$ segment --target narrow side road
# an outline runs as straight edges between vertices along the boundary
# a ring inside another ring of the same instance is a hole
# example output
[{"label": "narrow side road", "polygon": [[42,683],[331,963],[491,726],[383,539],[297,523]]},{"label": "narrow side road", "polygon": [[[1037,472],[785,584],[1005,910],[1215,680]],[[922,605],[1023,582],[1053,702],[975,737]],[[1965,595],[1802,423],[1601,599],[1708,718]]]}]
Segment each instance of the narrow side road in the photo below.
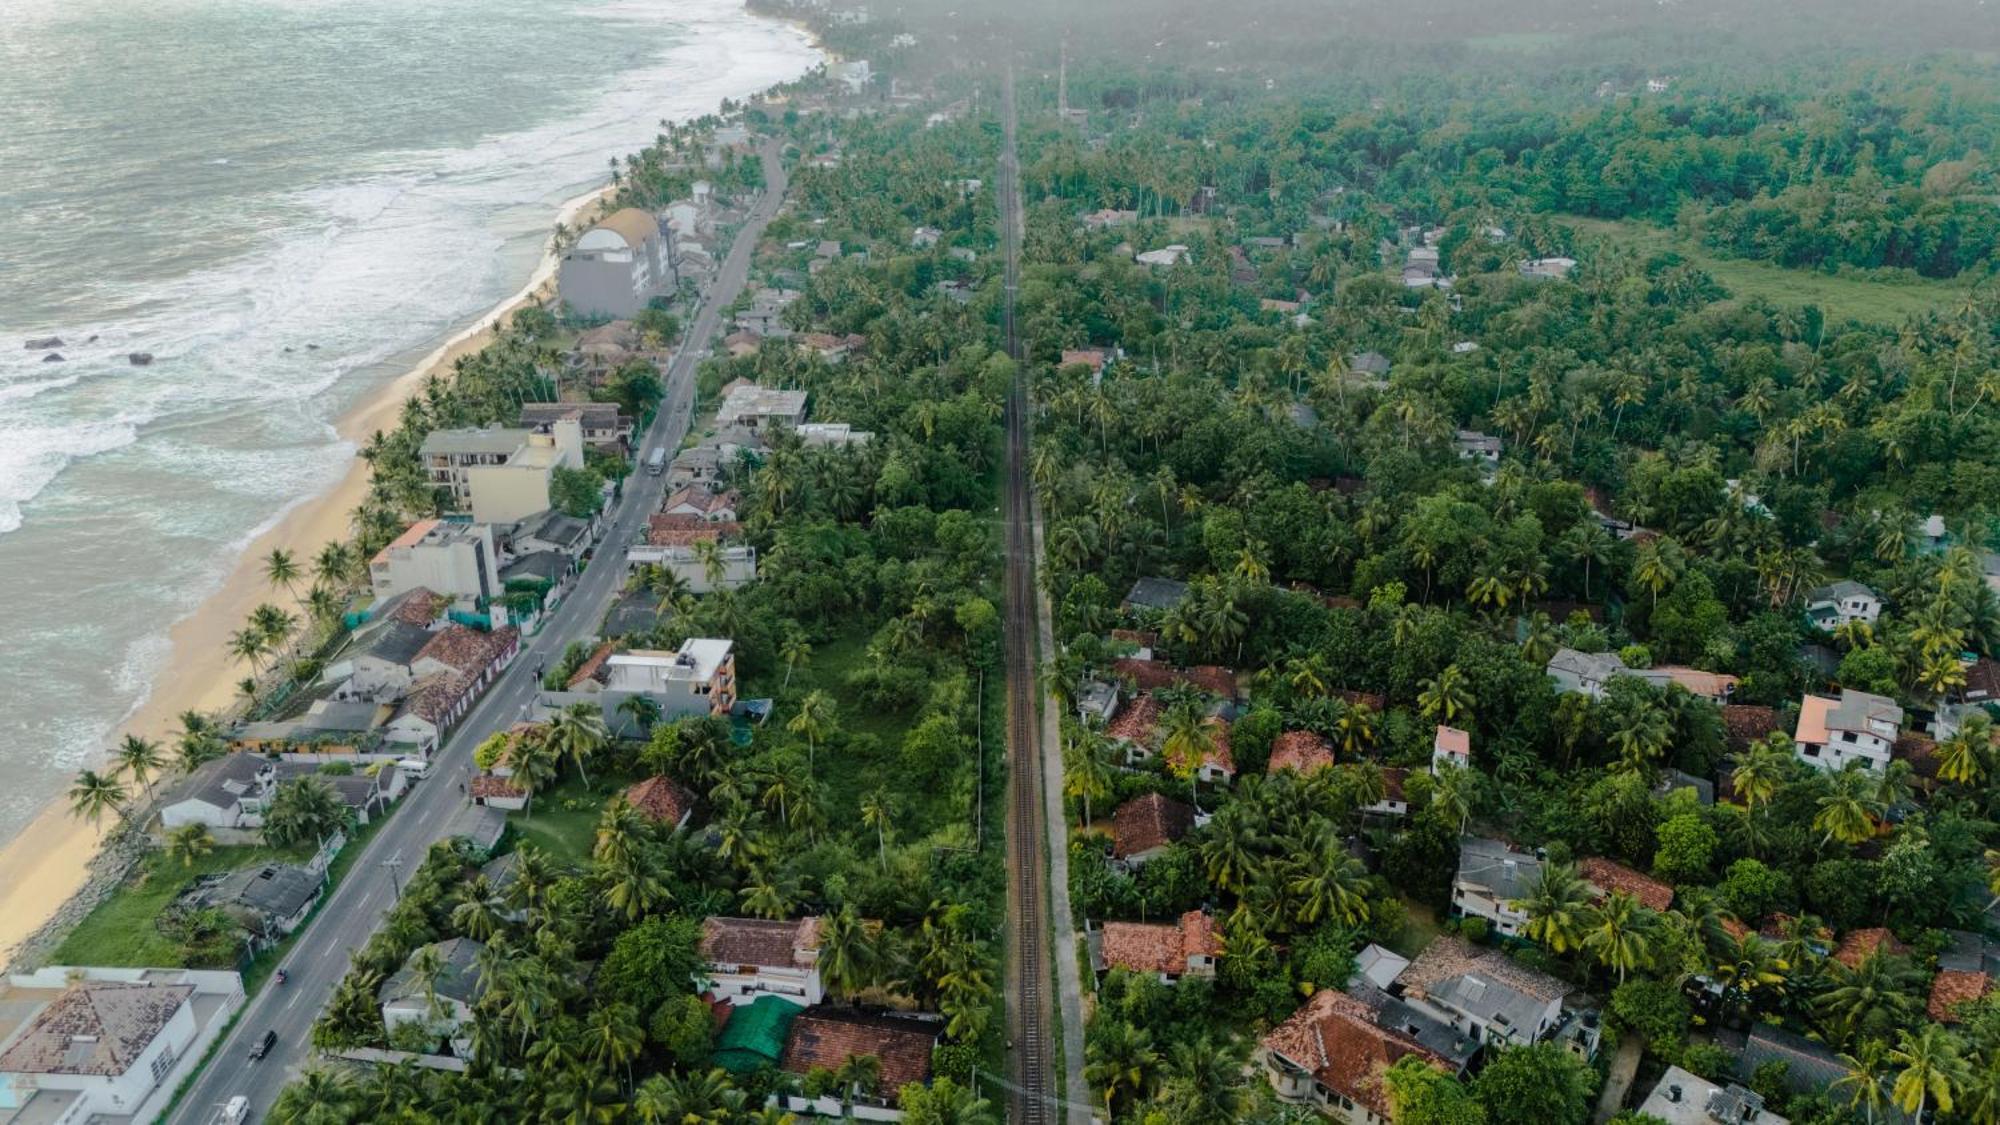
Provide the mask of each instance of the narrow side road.
[{"label": "narrow side road", "polygon": [[[269,984],[246,1004],[237,1023],[168,1120],[178,1125],[203,1125],[216,1120],[229,1097],[248,1097],[254,1121],[264,1119],[284,1086],[311,1062],[310,1028],[349,965],[349,956],[366,942],[394,900],[396,881],[413,870],[466,801],[458,786],[472,771],[472,748],[526,715],[538,688],[536,669],[557,658],[571,642],[591,638],[622,585],[624,550],[662,500],[665,479],[633,473],[590,562],[570,594],[435,755],[431,775],[396,807],[349,873],[299,936],[287,961],[288,985]],[[733,303],[745,283],[754,247],[785,196],[787,181],[776,140],[767,140],[760,153],[767,187],[755,202],[679,350],[663,373],[665,398],[639,449],[677,446],[687,432],[694,393],[694,369],[719,327],[723,308]],[[269,1057],[252,1063],[248,1048],[267,1031],[278,1033]]]}]

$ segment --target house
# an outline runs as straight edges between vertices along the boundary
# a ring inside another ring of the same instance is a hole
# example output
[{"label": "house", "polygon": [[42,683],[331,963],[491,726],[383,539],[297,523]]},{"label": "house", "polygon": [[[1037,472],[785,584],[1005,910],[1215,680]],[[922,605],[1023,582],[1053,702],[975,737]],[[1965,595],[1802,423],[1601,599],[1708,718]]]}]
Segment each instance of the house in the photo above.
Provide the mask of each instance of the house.
[{"label": "house", "polygon": [[1188,588],[1186,582],[1158,577],[1142,577],[1136,580],[1121,605],[1121,609],[1128,610],[1138,609],[1163,612],[1176,606],[1185,596]]},{"label": "house", "polygon": [[673,263],[672,236],[646,211],[629,207],[611,213],[583,232],[562,254],[557,275],[559,299],[580,317],[632,318],[657,298],[671,293],[677,283]]},{"label": "house", "polygon": [[163,831],[199,824],[213,831],[258,828],[275,782],[275,767],[268,759],[252,754],[231,754],[200,765],[164,800],[160,815]]},{"label": "house", "polygon": [[447,824],[444,838],[462,840],[479,852],[489,853],[497,847],[504,834],[507,823],[506,813],[499,809],[486,806],[466,804],[460,807]]},{"label": "house", "polygon": [[50,966],[33,973],[17,973],[0,980],[0,1114],[0,1119],[20,1125],[67,1125],[98,1121],[150,1121],[164,1117],[173,1095],[193,1072],[245,1002],[242,981],[236,972],[154,968],[97,968]]},{"label": "house", "polygon": [[838,1072],[854,1058],[874,1058],[878,1076],[873,1092],[855,1089],[808,1098],[801,1087],[778,1098],[781,1107],[797,1114],[872,1121],[896,1121],[904,1116],[898,1100],[900,1090],[910,1084],[929,1084],[933,1051],[945,1027],[941,1017],[906,1013],[874,1013],[842,1007],[814,1007],[798,1014],[791,1022],[778,1068],[799,1078],[815,1071]]},{"label": "house", "polygon": [[1170,268],[1178,264],[1190,251],[1189,247],[1183,244],[1171,244],[1159,249],[1136,253],[1134,260],[1139,264],[1155,268]]},{"label": "house", "polygon": [[1112,671],[1117,678],[1138,690],[1153,690],[1174,685],[1190,686],[1223,700],[1234,700],[1238,689],[1234,673],[1228,669],[1210,665],[1181,668],[1156,660],[1125,657],[1112,661]]},{"label": "house", "polygon": [[370,561],[370,585],[376,599],[386,599],[407,591],[421,588],[483,606],[502,592],[492,528],[485,525],[427,519],[416,522],[378,552]]},{"label": "house", "polygon": [[1568,257],[1554,256],[1523,261],[1519,267],[1519,272],[1522,277],[1531,280],[1565,280],[1578,264],[1576,259]]},{"label": "house", "polygon": [[1886,769],[1903,720],[1903,711],[1891,698],[1845,688],[1837,699],[1812,694],[1803,698],[1793,738],[1797,758],[1821,769],[1837,771],[1857,762],[1869,770],[1880,772]]},{"label": "house", "polygon": [[628,787],[623,796],[627,804],[654,824],[666,825],[676,830],[684,827],[694,811],[695,796],[682,785],[662,775],[656,775]]},{"label": "house", "polygon": [[1381,353],[1374,351],[1359,352],[1350,357],[1348,367],[1351,373],[1378,379],[1386,378],[1391,368],[1391,361]]},{"label": "house", "polygon": [[474,804],[504,811],[520,811],[525,809],[531,796],[530,789],[510,775],[506,777],[496,773],[480,773],[471,778],[467,786],[467,795]]},{"label": "house", "polygon": [[1670,685],[1679,686],[1690,694],[1716,704],[1726,703],[1733,693],[1739,681],[1736,676],[1710,672],[1683,666],[1667,665],[1647,669],[1629,670],[1629,674],[1636,676],[1662,689]]},{"label": "house", "polygon": [[629,449],[633,433],[633,419],[622,414],[619,404],[608,402],[578,402],[574,403],[527,403],[522,405],[518,424],[527,429],[553,425],[557,421],[573,419],[579,423],[585,445],[602,452],[621,454]]},{"label": "house", "polygon": [[1765,1109],[1761,1095],[1735,1083],[1720,1086],[1671,1064],[1639,1108],[1641,1116],[1662,1120],[1669,1125],[1789,1125],[1788,1119]]},{"label": "house", "polygon": [[1454,430],[1453,445],[1460,458],[1480,461],[1490,465],[1498,463],[1502,450],[1502,441],[1500,437],[1469,430]]},{"label": "house", "polygon": [[935,247],[943,236],[943,231],[937,228],[928,226],[919,226],[913,231],[910,244],[913,248],[924,249]]},{"label": "house", "polygon": [[1830,955],[1831,959],[1840,963],[1850,970],[1859,970],[1867,961],[1876,956],[1904,956],[1910,950],[1885,927],[1867,927],[1846,932]]},{"label": "house", "polygon": [[1404,1032],[1377,1024],[1374,1011],[1362,1001],[1331,989],[1322,989],[1260,1041],[1252,1060],[1263,1068],[1277,1096],[1283,1101],[1310,1106],[1349,1125],[1387,1125],[1391,1118],[1390,1100],[1382,1079],[1385,1071],[1405,1057],[1414,1056],[1447,1071],[1445,1061]]},{"label": "house", "polygon": [[511,553],[517,556],[545,552],[554,552],[574,558],[580,556],[590,543],[593,531],[592,522],[551,510],[529,518],[517,525],[509,538],[508,545]]},{"label": "house", "polygon": [[625,320],[615,320],[581,332],[568,360],[570,366],[578,370],[594,384],[637,356],[644,342],[632,322]]},{"label": "house", "polygon": [[697,983],[712,999],[735,1006],[749,1005],[762,996],[775,996],[807,1009],[821,1002],[825,993],[817,965],[820,921],[816,916],[784,921],[710,916],[704,921],[699,950],[706,967]]},{"label": "house", "polygon": [[220,908],[233,917],[249,933],[265,942],[273,942],[296,931],[305,921],[325,889],[324,873],[291,864],[269,863],[233,871],[198,893],[203,905]]},{"label": "house", "polygon": [[656,546],[649,544],[635,545],[627,549],[627,565],[635,570],[642,566],[658,566],[680,578],[692,594],[706,594],[718,589],[734,590],[755,581],[758,574],[756,549],[747,545],[717,547],[712,556],[703,554],[706,549],[693,542],[684,545]]},{"label": "house", "polygon": [[1266,768],[1267,774],[1274,775],[1285,770],[1291,770],[1303,776],[1331,766],[1336,762],[1333,745],[1321,735],[1309,730],[1284,731],[1273,740]]},{"label": "house", "polygon": [[1461,842],[1460,858],[1453,885],[1451,910],[1454,915],[1485,918],[1501,935],[1516,936],[1528,920],[1526,913],[1517,905],[1540,875],[1543,863],[1537,856],[1516,850],[1501,840],[1466,836]]},{"label": "house", "polygon": [[1171,844],[1186,835],[1195,825],[1194,810],[1189,806],[1154,792],[1136,797],[1119,806],[1112,816],[1112,856],[1117,863],[1127,868],[1135,868],[1165,853]]},{"label": "house", "polygon": [[420,461],[431,484],[450,490],[453,509],[470,512],[475,523],[512,524],[551,508],[550,485],[556,468],[581,469],[584,463],[583,431],[578,419],[566,418],[533,429],[473,428],[431,431],[420,447]]},{"label": "house", "polygon": [[1601,698],[1609,681],[1616,676],[1625,674],[1628,670],[1622,660],[1614,653],[1584,653],[1570,648],[1559,648],[1547,664],[1547,672],[1555,682],[1558,693],[1579,692],[1595,698]]},{"label": "house", "polygon": [[[478,959],[485,945],[469,938],[454,938],[419,947],[411,953],[401,968],[377,989],[384,1027],[393,1033],[400,1025],[413,1024],[453,1040],[454,1052],[464,1058],[469,1052],[457,1033],[473,1019],[473,1009],[483,991]],[[434,956],[440,970],[429,980],[419,970],[421,960]]]},{"label": "house", "polygon": [[1739,750],[1779,729],[1778,717],[1775,709],[1768,706],[1730,703],[1723,706],[1721,711],[1728,742],[1732,749]]},{"label": "house", "polygon": [[1660,777],[1653,790],[1656,796],[1665,797],[1682,790],[1694,791],[1696,803],[1705,807],[1715,804],[1715,785],[1713,781],[1669,767],[1660,770]]},{"label": "house", "polygon": [[1123,708],[1106,728],[1106,735],[1114,743],[1123,747],[1125,764],[1131,764],[1150,759],[1154,749],[1153,742],[1163,707],[1155,696],[1148,692],[1135,697],[1130,704]]},{"label": "house", "polygon": [[735,664],[731,641],[711,638],[687,638],[677,651],[637,650],[613,654],[606,662],[610,691],[647,695],[659,702],[664,720],[687,715],[727,715],[735,700]]},{"label": "house", "polygon": [[734,322],[738,329],[762,338],[788,338],[792,333],[783,318],[786,309],[802,295],[799,291],[784,289],[763,289],[752,295],[750,305],[735,315]]},{"label": "house", "polygon": [[1809,590],[1805,599],[1808,620],[1817,628],[1830,632],[1843,625],[1854,623],[1875,624],[1884,606],[1883,598],[1869,587],[1853,580],[1843,580]]},{"label": "house", "polygon": [[1408,803],[1404,788],[1409,771],[1400,767],[1386,767],[1381,770],[1383,785],[1383,794],[1380,799],[1362,808],[1361,813],[1381,816],[1402,817],[1408,814]]},{"label": "house", "polygon": [[1081,221],[1086,230],[1098,231],[1131,224],[1138,220],[1138,212],[1134,210],[1125,210],[1105,208],[1084,215]]},{"label": "house", "polygon": [[1391,988],[1410,963],[1409,959],[1378,944],[1369,943],[1356,956],[1353,981],[1366,981],[1372,987],[1386,991]]},{"label": "house", "polygon": [[752,432],[775,427],[794,428],[805,420],[808,392],[801,390],[782,390],[766,388],[744,380],[739,380],[727,387],[716,417],[718,428],[740,426]]},{"label": "house", "polygon": [[850,423],[805,423],[795,427],[795,433],[808,448],[827,447],[848,448],[868,444],[874,436],[871,431],[854,430]]},{"label": "house", "polygon": [[1663,913],[1672,905],[1674,889],[1669,885],[1609,859],[1600,857],[1587,857],[1577,863],[1577,872],[1589,889],[1594,900],[1601,902],[1615,892],[1628,894],[1650,910]]},{"label": "house", "polygon": [[838,336],[828,333],[812,332],[793,337],[795,341],[829,364],[843,363],[850,353],[865,345],[866,338],[857,334]]},{"label": "house", "polygon": [[1934,1021],[1949,1024],[1961,1022],[1961,1006],[1981,1000],[1992,988],[1992,977],[1985,972],[1941,968],[1934,978],[1927,1004],[1927,1012]]},{"label": "house", "polygon": [[1222,933],[1213,918],[1198,909],[1186,912],[1172,924],[1109,922],[1089,935],[1094,968],[1099,974],[1115,969],[1155,975],[1168,984],[1188,975],[1212,978],[1223,949]]},{"label": "house", "polygon": [[1076,709],[1079,721],[1100,728],[1109,724],[1119,711],[1120,699],[1119,685],[1115,681],[1103,680],[1089,680],[1082,685],[1077,695]]},{"label": "house", "polygon": [[1478,1040],[1496,1046],[1521,1046],[1549,1040],[1564,1040],[1584,1030],[1584,1055],[1594,1054],[1596,1043],[1595,1015],[1574,1016],[1565,1012],[1562,1001],[1569,988],[1561,980],[1529,968],[1497,949],[1475,946],[1453,936],[1438,937],[1398,976],[1404,1000]]},{"label": "house", "polygon": [[690,516],[709,522],[735,522],[738,518],[738,506],[741,500],[740,493],[733,489],[717,490],[704,483],[692,483],[682,486],[665,498],[660,509],[660,514]]},{"label": "house", "polygon": [[1204,719],[1203,724],[1209,739],[1209,745],[1201,754],[1199,762],[1190,762],[1170,749],[1166,749],[1166,763],[1170,771],[1180,776],[1191,776],[1199,781],[1212,784],[1226,782],[1235,776],[1236,770],[1231,747],[1229,724],[1218,717],[1212,715]]},{"label": "house", "polygon": [[380,740],[378,730],[385,716],[381,705],[368,702],[350,702],[321,697],[309,704],[305,713],[290,719],[241,723],[228,731],[227,742],[230,751],[257,754],[307,753],[354,754],[376,748]]},{"label": "house", "polygon": [[762,336],[752,331],[739,329],[724,338],[723,346],[731,358],[743,358],[754,355],[761,349]]},{"label": "house", "polygon": [[1058,367],[1065,368],[1075,365],[1087,367],[1093,379],[1100,376],[1110,360],[1110,354],[1106,349],[1090,347],[1075,349],[1063,349],[1060,356]]},{"label": "house", "polygon": [[[1840,1092],[1849,1088],[1843,1082],[1851,1070],[1829,1046],[1773,1025],[1760,1023],[1753,1026],[1744,1038],[1742,1048],[1736,1052],[1736,1075],[1743,1082],[1753,1082],[1760,1069],[1774,1063],[1782,1063],[1780,1082],[1792,1095],[1831,1096],[1837,1101],[1853,1097]],[[1887,1120],[1906,1125],[1910,1119],[1891,1108],[1887,1110]]]},{"label": "house", "polygon": [[1436,727],[1431,758],[1431,774],[1439,776],[1441,770],[1448,768],[1470,768],[1470,734],[1466,731],[1441,724]]},{"label": "house", "polygon": [[[717,542],[738,536],[742,525],[732,521],[709,521],[697,516],[655,513],[648,518],[645,548],[688,547],[701,542]],[[636,545],[627,549],[627,565],[637,566],[661,561],[656,551],[644,551]]]},{"label": "house", "polygon": [[407,790],[410,778],[391,764],[383,764],[374,772],[336,773],[322,772],[323,763],[306,761],[281,761],[273,765],[274,781],[272,793],[287,783],[310,777],[324,784],[338,802],[346,808],[354,822],[364,826]]}]

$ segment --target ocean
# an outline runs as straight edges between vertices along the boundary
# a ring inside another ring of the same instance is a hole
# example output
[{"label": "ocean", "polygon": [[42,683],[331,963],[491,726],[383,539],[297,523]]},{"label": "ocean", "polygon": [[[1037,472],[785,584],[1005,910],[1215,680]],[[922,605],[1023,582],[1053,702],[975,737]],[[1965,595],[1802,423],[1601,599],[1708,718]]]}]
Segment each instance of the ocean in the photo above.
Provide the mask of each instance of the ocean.
[{"label": "ocean", "polygon": [[[684,120],[805,71],[819,56],[795,28],[748,16],[737,0],[10,0],[0,28],[0,660],[0,843],[12,838],[137,709],[169,653],[167,630],[217,588],[241,550],[292,506],[332,487],[354,456],[332,423],[452,333],[520,288],[538,260],[560,203],[607,181],[608,161],[650,142],[663,119]],[[60,363],[25,342],[58,335]],[[126,359],[137,350],[156,357],[143,368]]]}]

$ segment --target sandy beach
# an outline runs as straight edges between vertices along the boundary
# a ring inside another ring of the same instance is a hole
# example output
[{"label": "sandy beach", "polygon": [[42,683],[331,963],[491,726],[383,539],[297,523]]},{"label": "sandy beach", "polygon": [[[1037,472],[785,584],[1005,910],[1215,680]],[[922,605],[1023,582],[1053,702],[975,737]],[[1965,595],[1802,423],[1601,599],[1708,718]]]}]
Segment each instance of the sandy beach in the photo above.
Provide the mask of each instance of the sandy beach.
[{"label": "sandy beach", "polygon": [[[219,712],[236,701],[235,685],[245,672],[227,652],[227,639],[257,605],[267,602],[298,608],[264,579],[262,561],[275,549],[288,550],[304,564],[326,543],[351,536],[351,515],[365,497],[368,483],[367,464],[356,457],[333,489],[295,504],[247,546],[217,590],[169,631],[171,655],[146,698],[117,732],[156,739],[170,748],[178,714],[188,710]],[[86,881],[99,845],[97,829],[69,815],[66,802],[58,798],[0,852],[0,963],[21,940],[39,929]],[[335,424],[342,439],[358,445],[373,433],[396,425],[404,402],[434,373],[449,376],[456,359],[482,349],[515,311],[540,297],[553,285],[556,259],[546,252],[526,284],[514,295],[467,324],[421,358],[414,366],[359,402]],[[571,225],[612,192],[608,184],[569,201],[561,208],[556,220]]]}]

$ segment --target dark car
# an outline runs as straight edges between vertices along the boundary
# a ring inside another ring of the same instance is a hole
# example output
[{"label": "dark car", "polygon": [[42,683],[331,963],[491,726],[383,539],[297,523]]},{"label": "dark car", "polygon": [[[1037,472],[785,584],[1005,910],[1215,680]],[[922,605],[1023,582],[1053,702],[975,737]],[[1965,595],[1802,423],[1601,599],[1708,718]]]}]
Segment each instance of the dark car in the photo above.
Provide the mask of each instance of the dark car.
[{"label": "dark car", "polygon": [[249,1054],[251,1060],[260,1060],[266,1057],[277,1041],[277,1033],[273,1030],[268,1030],[253,1045]]}]

